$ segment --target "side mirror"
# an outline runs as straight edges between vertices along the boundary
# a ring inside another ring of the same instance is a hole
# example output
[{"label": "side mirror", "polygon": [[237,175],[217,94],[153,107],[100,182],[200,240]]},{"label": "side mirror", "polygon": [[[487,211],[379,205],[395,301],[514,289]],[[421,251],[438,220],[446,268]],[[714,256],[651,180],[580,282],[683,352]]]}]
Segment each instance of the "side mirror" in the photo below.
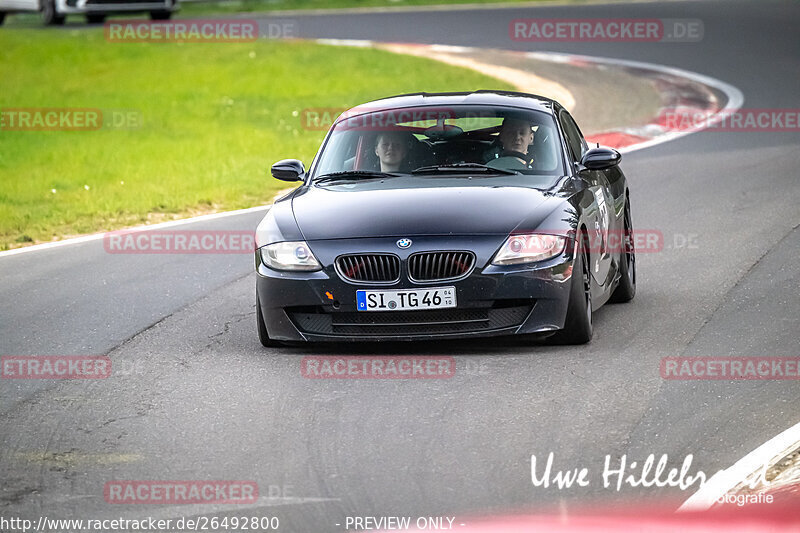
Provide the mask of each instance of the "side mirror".
[{"label": "side mirror", "polygon": [[583,156],[581,160],[581,165],[590,170],[604,170],[619,164],[622,156],[618,151],[612,148],[604,147],[596,147],[588,150]]},{"label": "side mirror", "polygon": [[301,161],[294,159],[285,159],[273,164],[271,168],[271,173],[273,177],[280,180],[292,182],[295,181],[302,181],[305,173],[304,165]]}]

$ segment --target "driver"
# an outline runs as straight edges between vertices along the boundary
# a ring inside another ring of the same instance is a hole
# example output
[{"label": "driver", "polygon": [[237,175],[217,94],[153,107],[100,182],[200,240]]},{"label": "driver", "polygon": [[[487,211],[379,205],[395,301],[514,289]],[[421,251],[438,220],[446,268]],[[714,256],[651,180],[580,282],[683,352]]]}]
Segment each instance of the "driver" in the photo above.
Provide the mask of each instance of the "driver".
[{"label": "driver", "polygon": [[494,168],[515,169],[530,168],[533,162],[533,157],[528,150],[533,141],[534,134],[531,123],[522,119],[507,117],[503,120],[497,139],[501,147],[500,152],[495,152],[486,165]]}]

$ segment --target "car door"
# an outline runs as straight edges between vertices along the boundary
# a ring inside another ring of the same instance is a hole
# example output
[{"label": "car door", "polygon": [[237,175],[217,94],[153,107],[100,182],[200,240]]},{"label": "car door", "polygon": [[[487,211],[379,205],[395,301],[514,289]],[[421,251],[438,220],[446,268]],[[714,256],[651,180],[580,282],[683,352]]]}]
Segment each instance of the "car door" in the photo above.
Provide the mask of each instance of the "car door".
[{"label": "car door", "polygon": [[32,11],[36,12],[40,10],[40,0],[14,0],[17,5],[18,9],[26,11]]},{"label": "car door", "polygon": [[0,12],[12,12],[24,10],[24,2],[21,0],[0,0]]},{"label": "car door", "polygon": [[[590,271],[597,284],[601,287],[607,285],[612,262],[612,257],[609,246],[609,229],[616,226],[614,211],[614,202],[611,196],[608,179],[603,171],[586,170],[581,172],[581,176],[586,182],[593,197],[592,203],[583,211],[589,226],[588,228],[590,245]],[[588,149],[587,144],[575,121],[567,111],[562,109],[559,114],[559,120],[567,142],[574,169]]]}]

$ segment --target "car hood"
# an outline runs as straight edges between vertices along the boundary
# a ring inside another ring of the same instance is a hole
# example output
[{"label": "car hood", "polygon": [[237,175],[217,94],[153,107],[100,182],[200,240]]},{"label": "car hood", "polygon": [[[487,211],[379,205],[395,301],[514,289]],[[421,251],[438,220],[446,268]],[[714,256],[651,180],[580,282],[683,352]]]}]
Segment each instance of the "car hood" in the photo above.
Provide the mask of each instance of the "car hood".
[{"label": "car hood", "polygon": [[[341,185],[320,187],[312,186],[293,198],[292,208],[300,230],[306,240],[381,237],[403,237],[425,235],[453,235],[508,234],[523,221],[529,219],[536,208],[546,201],[547,197],[542,191],[533,188],[516,186],[461,185],[401,187],[365,187],[366,184],[354,184],[351,189]],[[479,178],[472,181],[483,181]]]}]

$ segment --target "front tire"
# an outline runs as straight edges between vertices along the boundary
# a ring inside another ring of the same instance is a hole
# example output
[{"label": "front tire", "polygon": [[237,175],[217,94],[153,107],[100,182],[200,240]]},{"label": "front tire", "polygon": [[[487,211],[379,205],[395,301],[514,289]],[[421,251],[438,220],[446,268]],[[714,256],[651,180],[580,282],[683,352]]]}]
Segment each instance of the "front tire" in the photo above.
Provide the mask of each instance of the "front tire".
[{"label": "front tire", "polygon": [[624,248],[621,252],[620,261],[620,280],[618,286],[612,294],[609,301],[613,303],[622,303],[630,301],[634,298],[636,290],[636,264],[635,251],[632,232],[633,232],[630,209],[630,201],[626,200],[624,219]]},{"label": "front tire", "polygon": [[279,341],[274,340],[269,337],[262,312],[258,294],[256,294],[256,307],[257,311],[256,315],[258,335],[259,340],[264,347],[278,347],[284,345]]},{"label": "front tire", "polygon": [[172,11],[151,11],[149,14],[151,20],[169,20],[172,15]]},{"label": "front tire", "polygon": [[6,13],[4,12],[0,12],[0,24],[1,26],[4,22],[6,15]]},{"label": "front tire", "polygon": [[61,15],[57,13],[55,5],[55,0],[43,0],[41,15],[43,23],[48,26],[59,25],[63,25],[66,17],[65,15]]},{"label": "front tire", "polygon": [[582,237],[574,259],[567,313],[564,328],[548,338],[548,343],[563,345],[578,345],[588,343],[593,337],[593,320],[589,252],[589,244],[586,238]]}]

